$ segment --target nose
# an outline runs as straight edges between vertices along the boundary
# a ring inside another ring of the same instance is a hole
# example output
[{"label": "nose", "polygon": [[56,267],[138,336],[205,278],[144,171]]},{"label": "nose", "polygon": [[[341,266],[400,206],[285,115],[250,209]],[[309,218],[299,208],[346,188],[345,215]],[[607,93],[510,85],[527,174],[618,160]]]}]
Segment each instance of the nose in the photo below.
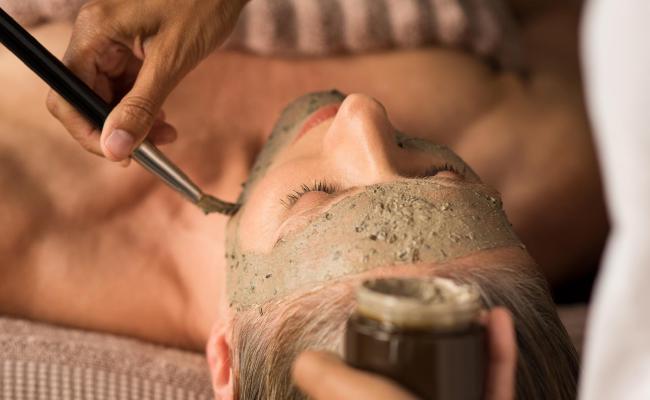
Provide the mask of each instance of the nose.
[{"label": "nose", "polygon": [[324,137],[323,147],[327,155],[333,162],[333,166],[339,170],[341,178],[351,185],[368,185],[392,180],[397,172],[393,158],[394,151],[396,147],[395,130],[388,119],[386,111],[380,103],[368,96],[357,94],[351,94],[343,101],[333,122]]}]

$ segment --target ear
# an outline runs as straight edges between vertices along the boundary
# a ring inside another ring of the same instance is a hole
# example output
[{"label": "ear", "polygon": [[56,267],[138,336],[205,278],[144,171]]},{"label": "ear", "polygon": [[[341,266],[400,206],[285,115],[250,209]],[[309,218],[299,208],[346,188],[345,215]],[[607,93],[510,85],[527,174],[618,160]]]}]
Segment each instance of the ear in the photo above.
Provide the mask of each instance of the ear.
[{"label": "ear", "polygon": [[207,354],[210,367],[213,388],[216,400],[233,400],[233,382],[232,363],[230,355],[231,348],[229,339],[230,325],[227,321],[217,321],[218,326],[214,328],[211,336],[208,342]]}]

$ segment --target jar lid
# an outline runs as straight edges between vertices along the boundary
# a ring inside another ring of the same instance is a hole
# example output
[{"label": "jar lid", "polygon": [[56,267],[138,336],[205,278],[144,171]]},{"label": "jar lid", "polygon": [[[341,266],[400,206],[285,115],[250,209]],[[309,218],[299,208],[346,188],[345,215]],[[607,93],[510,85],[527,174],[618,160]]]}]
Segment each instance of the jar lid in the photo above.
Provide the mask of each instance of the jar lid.
[{"label": "jar lid", "polygon": [[453,330],[465,328],[477,319],[481,310],[480,294],[476,286],[468,284],[461,284],[449,279],[437,277],[430,278],[385,278],[373,279],[364,281],[357,291],[357,312],[364,317],[402,328],[415,329],[430,329]]}]

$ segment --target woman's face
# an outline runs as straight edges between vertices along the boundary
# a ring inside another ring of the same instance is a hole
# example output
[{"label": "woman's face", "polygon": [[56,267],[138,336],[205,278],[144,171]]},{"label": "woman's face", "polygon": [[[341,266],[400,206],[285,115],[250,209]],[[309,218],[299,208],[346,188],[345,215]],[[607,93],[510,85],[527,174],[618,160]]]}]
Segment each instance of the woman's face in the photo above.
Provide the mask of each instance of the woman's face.
[{"label": "woman's face", "polygon": [[520,245],[502,211],[498,194],[481,184],[475,173],[447,148],[401,134],[392,126],[382,105],[370,98],[362,95],[343,96],[335,92],[306,95],[287,108],[258,160],[242,196],[243,207],[229,224],[227,253],[228,263],[228,289],[231,305],[240,309],[259,304],[299,288],[346,275],[360,273],[376,268],[397,265],[430,265],[490,248]]}]

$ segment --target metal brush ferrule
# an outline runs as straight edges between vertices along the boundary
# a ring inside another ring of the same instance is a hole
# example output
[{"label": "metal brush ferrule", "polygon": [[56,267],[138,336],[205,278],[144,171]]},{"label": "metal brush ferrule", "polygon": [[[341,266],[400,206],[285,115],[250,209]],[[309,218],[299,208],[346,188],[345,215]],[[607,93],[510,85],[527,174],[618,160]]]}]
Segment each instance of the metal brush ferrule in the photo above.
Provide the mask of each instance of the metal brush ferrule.
[{"label": "metal brush ferrule", "polygon": [[132,154],[132,158],[149,171],[157,176],[173,189],[178,192],[194,204],[198,204],[203,196],[201,189],[195,184],[172,162],[150,142],[144,141],[141,145],[136,148]]}]

